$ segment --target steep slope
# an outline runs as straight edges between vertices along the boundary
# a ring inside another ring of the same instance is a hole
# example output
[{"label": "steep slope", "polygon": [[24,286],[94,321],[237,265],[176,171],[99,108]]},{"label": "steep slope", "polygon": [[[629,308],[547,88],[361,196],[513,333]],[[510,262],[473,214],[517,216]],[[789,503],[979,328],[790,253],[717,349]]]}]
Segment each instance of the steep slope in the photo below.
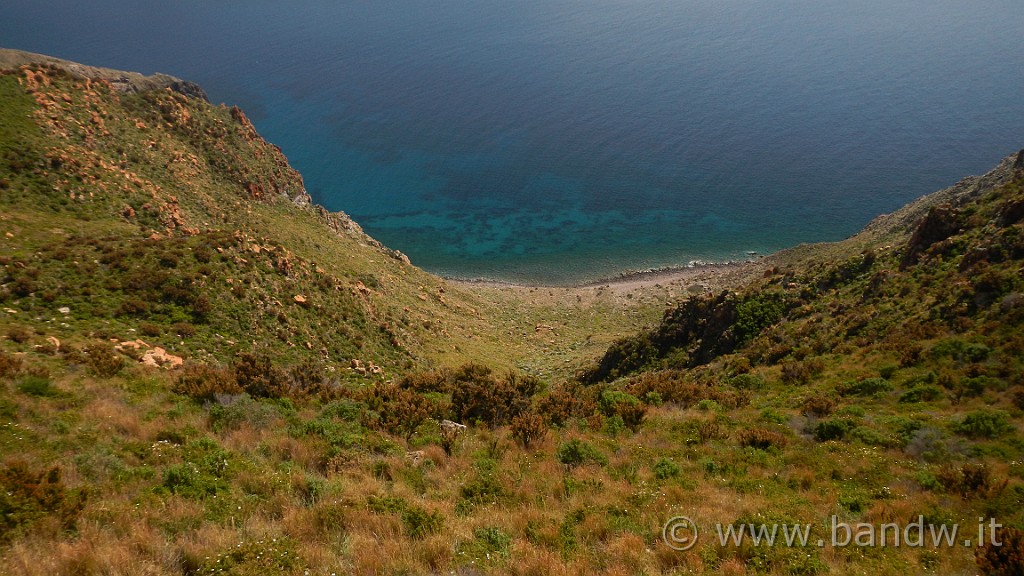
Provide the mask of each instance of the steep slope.
[{"label": "steep slope", "polygon": [[[347,366],[353,359],[385,366],[392,375],[416,366],[476,361],[499,367],[520,366],[540,371],[547,355],[595,354],[602,341],[589,342],[593,332],[624,333],[653,320],[658,309],[652,300],[623,307],[611,298],[590,298],[566,319],[561,304],[576,296],[561,290],[558,304],[533,302],[517,292],[452,284],[413,267],[404,256],[377,243],[346,215],[311,205],[301,180],[278,148],[261,139],[241,109],[209,105],[200,87],[162,74],[146,77],[10,50],[0,50],[2,115],[0,126],[0,201],[4,214],[3,304],[20,314],[0,316],[0,324],[19,324],[25,329],[82,346],[92,340],[142,340],[201,362],[225,361],[241,350],[260,350],[291,363],[314,350],[323,362]],[[508,343],[508,334],[526,335],[560,317],[558,339],[523,338]],[[588,319],[575,329],[578,314]]]},{"label": "steep slope", "polygon": [[[90,334],[97,340],[138,338],[200,361],[228,360],[236,351],[258,349],[287,360],[315,350],[324,361],[345,364],[354,358],[399,370],[452,355],[474,329],[486,333],[479,351],[486,355],[491,327],[474,309],[487,304],[410,265],[403,255],[380,246],[342,213],[332,214],[311,205],[300,178],[277,148],[263,141],[240,109],[209,106],[196,87],[169,77],[144,78],[41,58],[47,62],[11,69],[0,78],[2,106],[0,171],[4,222],[4,279],[0,298],[9,310],[4,319],[69,343]],[[495,352],[495,364],[513,361]]]},{"label": "steep slope", "polygon": [[[700,443],[722,439],[772,453],[770,459],[719,448],[703,452],[716,463],[705,472],[739,491],[752,478],[794,478],[788,467],[806,465],[806,455],[819,459],[818,472],[799,482],[834,495],[812,507],[765,487],[771,496],[752,508],[727,506],[728,512],[703,509],[702,514],[733,524],[761,519],[815,518],[820,526],[835,525],[835,518],[872,528],[885,521],[905,526],[920,518],[924,526],[962,526],[982,522],[1001,523],[998,540],[1008,542],[1005,548],[972,549],[982,573],[1005,574],[1020,570],[1024,521],[1024,435],[1024,151],[1008,158],[986,176],[969,179],[876,220],[864,232],[841,243],[805,247],[771,256],[765,278],[740,289],[696,297],[668,309],[657,328],[617,341],[596,364],[580,374],[581,380],[597,389],[717,413],[697,430]],[[955,569],[959,551],[937,545],[930,560],[889,553],[883,563],[918,570],[930,570],[928,562],[949,562],[941,572],[970,571],[969,564]],[[766,556],[724,548],[714,553],[722,561],[738,559],[750,570],[768,561],[773,570],[804,573],[795,560],[770,551]],[[761,469],[755,473],[729,468],[741,465]]]},{"label": "steep slope", "polygon": [[[924,197],[893,214],[877,218],[864,231],[840,243],[801,247],[768,257],[764,278],[737,291],[692,298],[666,312],[662,323],[650,333],[620,341],[582,380],[596,382],[657,366],[684,368],[704,365],[728,353],[750,350],[751,360],[777,361],[790,357],[793,349],[814,345],[820,353],[836,345],[838,339],[865,334],[894,346],[910,346],[924,335],[976,334],[987,322],[1001,331],[984,335],[995,342],[1015,331],[1015,316],[1004,314],[1012,309],[1022,286],[1018,271],[1024,254],[1020,228],[1020,193],[1024,152],[1008,158],[985,177],[967,179],[953,187]],[[875,345],[863,335],[858,341]]]}]

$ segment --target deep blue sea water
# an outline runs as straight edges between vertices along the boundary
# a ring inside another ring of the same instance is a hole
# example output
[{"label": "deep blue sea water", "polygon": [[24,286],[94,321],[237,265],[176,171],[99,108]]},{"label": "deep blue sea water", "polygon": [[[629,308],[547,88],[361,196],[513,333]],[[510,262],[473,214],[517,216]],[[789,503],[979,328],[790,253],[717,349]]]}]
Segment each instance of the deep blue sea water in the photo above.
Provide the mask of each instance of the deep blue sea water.
[{"label": "deep blue sea water", "polygon": [[213,100],[243,106],[263,135],[283,148],[317,202],[352,215],[374,237],[409,254],[415,264],[444,275],[564,284],[649,267],[738,259],[810,241],[837,240],[856,232],[874,216],[989,167],[1024,144],[1024,13],[1018,0],[162,0],[5,0],[0,10],[0,44],[102,66],[176,75],[202,84]]}]

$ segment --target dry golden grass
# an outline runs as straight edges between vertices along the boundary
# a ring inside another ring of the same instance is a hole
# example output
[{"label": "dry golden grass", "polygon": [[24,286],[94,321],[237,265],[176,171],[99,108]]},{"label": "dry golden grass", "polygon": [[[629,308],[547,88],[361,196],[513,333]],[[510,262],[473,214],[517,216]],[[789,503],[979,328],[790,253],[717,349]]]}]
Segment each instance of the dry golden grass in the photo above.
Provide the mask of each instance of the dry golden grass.
[{"label": "dry golden grass", "polygon": [[115,434],[124,437],[140,437],[142,430],[138,413],[135,408],[127,405],[116,391],[108,387],[93,386],[90,392],[91,399],[82,410],[82,418],[91,425],[96,427],[97,432],[106,435],[111,435]]}]

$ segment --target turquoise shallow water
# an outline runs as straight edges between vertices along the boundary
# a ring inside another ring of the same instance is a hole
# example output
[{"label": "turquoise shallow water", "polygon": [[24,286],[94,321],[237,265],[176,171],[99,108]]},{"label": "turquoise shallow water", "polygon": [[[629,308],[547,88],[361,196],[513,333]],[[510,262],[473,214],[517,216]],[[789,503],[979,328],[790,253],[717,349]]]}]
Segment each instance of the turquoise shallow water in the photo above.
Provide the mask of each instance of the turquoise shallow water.
[{"label": "turquoise shallow water", "polygon": [[391,2],[320,0],[230,2],[111,0],[91,2],[7,0],[0,22],[0,44],[115,68],[166,72],[202,83],[214,100],[242,105],[266,137],[282,147],[319,203],[352,214],[368,232],[431,271],[447,275],[562,284],[613,275],[624,270],[743,258],[808,241],[841,239],[859,229],[874,216],[992,165],[1024,144],[1024,79],[1018,63],[1024,16],[1016,0],[615,0],[395,0]]}]

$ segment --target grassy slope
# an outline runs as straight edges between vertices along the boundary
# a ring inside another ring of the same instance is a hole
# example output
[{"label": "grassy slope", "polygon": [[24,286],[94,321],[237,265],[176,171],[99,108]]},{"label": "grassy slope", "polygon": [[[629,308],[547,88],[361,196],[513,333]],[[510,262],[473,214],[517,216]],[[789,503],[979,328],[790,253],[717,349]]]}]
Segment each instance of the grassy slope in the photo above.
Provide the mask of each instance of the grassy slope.
[{"label": "grassy slope", "polygon": [[[0,416],[2,564],[9,573],[285,574],[490,572],[523,574],[656,573],[974,573],[972,549],[783,549],[719,547],[705,537],[694,551],[677,553],[660,542],[663,521],[683,512],[709,530],[713,522],[780,520],[812,523],[820,537],[833,513],[850,522],[962,522],[972,530],[978,515],[1021,526],[1020,359],[1020,223],[996,223],[1021,192],[1008,166],[982,186],[981,202],[960,189],[959,229],[901,269],[906,247],[924,209],[911,207],[842,244],[806,247],[773,257],[771,274],[722,301],[719,340],[696,362],[691,314],[668,314],[659,347],[638,336],[639,363],[612,366],[623,377],[579,388],[570,377],[618,337],[651,325],[669,292],[656,290],[631,299],[605,291],[471,289],[442,281],[399,260],[345,221],[296,204],[303,183],[276,149],[259,139],[241,113],[162,91],[127,95],[44,68],[0,76],[0,193],[4,276],[0,296]],[[201,373],[204,390],[184,387],[179,373],[137,366],[138,351],[109,352],[109,341],[139,338],[185,357],[187,364],[228,365],[227,370]],[[253,351],[267,355],[267,378],[296,365],[292,389],[253,398],[232,387],[254,381],[235,355]],[[456,418],[473,426],[451,442],[427,416]],[[349,368],[352,358],[383,365],[384,376],[363,376]],[[502,376],[512,366],[544,377],[538,392],[529,379]],[[470,360],[499,370],[428,371]],[[297,389],[312,376],[327,388]]]}]

